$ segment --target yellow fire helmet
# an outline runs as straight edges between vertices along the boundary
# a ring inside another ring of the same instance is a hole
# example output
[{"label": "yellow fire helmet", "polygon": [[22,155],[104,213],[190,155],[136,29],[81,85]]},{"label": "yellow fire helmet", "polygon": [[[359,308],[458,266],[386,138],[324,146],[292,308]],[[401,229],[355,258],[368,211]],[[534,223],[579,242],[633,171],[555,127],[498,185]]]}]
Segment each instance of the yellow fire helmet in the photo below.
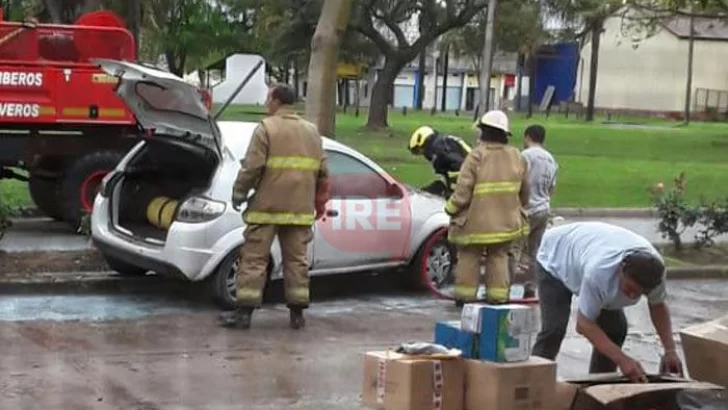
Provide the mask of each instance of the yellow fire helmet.
[{"label": "yellow fire helmet", "polygon": [[429,137],[435,134],[435,130],[428,126],[422,126],[417,129],[411,136],[408,148],[413,154],[417,151],[423,148],[425,143]]}]

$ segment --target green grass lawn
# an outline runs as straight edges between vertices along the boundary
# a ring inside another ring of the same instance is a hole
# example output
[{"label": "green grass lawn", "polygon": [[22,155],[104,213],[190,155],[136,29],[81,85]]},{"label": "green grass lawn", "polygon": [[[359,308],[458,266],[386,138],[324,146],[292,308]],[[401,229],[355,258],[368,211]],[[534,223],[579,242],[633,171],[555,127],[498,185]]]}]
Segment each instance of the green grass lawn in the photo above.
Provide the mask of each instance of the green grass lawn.
[{"label": "green grass lawn", "polygon": [[[728,124],[696,123],[683,127],[674,122],[655,119],[613,118],[613,122],[640,122],[646,126],[620,126],[605,124],[606,118],[600,117],[590,124],[574,119],[565,119],[563,114],[554,114],[549,120],[540,114],[529,120],[515,115],[511,122],[514,134],[513,144],[520,147],[522,131],[531,123],[540,123],[547,128],[547,148],[552,151],[560,165],[559,182],[553,205],[557,207],[645,207],[650,205],[648,189],[658,181],[664,181],[667,186],[683,170],[687,175],[687,188],[689,196],[696,199],[703,195],[710,197],[726,196],[725,183],[728,179]],[[424,185],[435,177],[429,166],[423,159],[411,156],[406,148],[410,133],[420,125],[430,125],[441,130],[461,137],[473,144],[475,140],[471,115],[438,114],[433,116],[428,112],[411,112],[406,115],[394,110],[389,115],[390,129],[384,132],[372,132],[362,128],[366,121],[366,111],[356,118],[351,108],[347,114],[338,114],[336,139],[361,151],[378,162],[402,181],[416,185]],[[26,205],[30,203],[25,184],[2,180],[0,187],[1,198],[14,205]],[[260,120],[261,107],[230,106],[222,119]]]},{"label": "green grass lawn", "polygon": [[[548,118],[541,114],[529,120],[519,115],[512,119],[515,146],[520,147],[522,131],[531,123],[539,123],[547,127],[547,148],[552,151],[560,165],[559,181],[554,201],[556,207],[649,207],[649,188],[659,181],[664,181],[666,186],[682,171],[686,171],[688,195],[697,200],[701,195],[715,197],[726,194],[725,183],[728,179],[728,124],[693,123],[685,128],[674,121],[654,119],[613,118],[611,122],[641,122],[646,126],[620,126],[606,123],[606,117],[598,118],[590,124],[574,119],[565,119],[563,114],[555,114]],[[406,148],[410,133],[419,126],[426,124],[461,137],[473,144],[476,134],[471,129],[472,117],[468,115],[439,114],[433,117],[430,113],[410,112],[405,116],[399,111],[391,111],[389,118],[390,129],[385,132],[373,132],[363,129],[366,119],[366,112],[356,118],[352,113],[340,114],[337,119],[337,139],[365,153],[405,182],[422,185],[435,177],[424,159],[411,156]],[[224,119],[251,119],[260,118],[245,112],[251,111],[251,107],[232,107],[224,115]]]}]

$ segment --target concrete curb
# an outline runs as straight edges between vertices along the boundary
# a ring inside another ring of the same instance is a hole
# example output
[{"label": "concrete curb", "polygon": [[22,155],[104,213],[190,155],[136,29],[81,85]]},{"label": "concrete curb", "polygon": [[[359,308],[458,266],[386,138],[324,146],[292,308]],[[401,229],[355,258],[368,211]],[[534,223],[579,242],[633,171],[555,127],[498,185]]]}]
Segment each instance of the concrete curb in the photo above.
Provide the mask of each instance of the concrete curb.
[{"label": "concrete curb", "polygon": [[[161,293],[188,294],[201,294],[199,283],[192,283],[154,275],[139,277],[129,277],[121,276],[113,272],[47,272],[34,274],[8,274],[0,276],[0,295],[37,294],[60,294],[71,293],[75,294],[96,293],[133,293],[138,294]],[[728,266],[696,266],[692,267],[672,267],[667,269],[666,275],[669,280],[713,280],[728,279]]]},{"label": "concrete curb", "polygon": [[676,280],[695,279],[728,279],[728,266],[714,265],[710,266],[699,266],[677,267],[671,267],[666,269],[666,278]]},{"label": "concrete curb", "polygon": [[169,291],[170,287],[176,284],[181,285],[185,283],[153,275],[138,277],[124,277],[112,272],[85,272],[79,273],[57,272],[28,275],[5,275],[0,278],[0,294],[55,294],[72,293],[76,294],[91,293],[144,293],[164,291]]},{"label": "concrete curb", "polygon": [[657,211],[651,208],[552,208],[552,214],[566,218],[571,217],[604,218],[652,218],[657,217]]}]

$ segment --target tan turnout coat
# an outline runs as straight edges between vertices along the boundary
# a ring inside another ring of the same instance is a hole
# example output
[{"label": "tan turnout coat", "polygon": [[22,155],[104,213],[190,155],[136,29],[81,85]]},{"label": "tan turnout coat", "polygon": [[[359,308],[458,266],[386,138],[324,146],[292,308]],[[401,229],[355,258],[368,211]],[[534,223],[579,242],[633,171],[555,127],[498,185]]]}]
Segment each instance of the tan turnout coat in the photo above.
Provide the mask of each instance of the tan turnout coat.
[{"label": "tan turnout coat", "polygon": [[505,144],[493,143],[480,143],[468,156],[463,163],[454,193],[447,202],[445,210],[452,218],[449,234],[450,241],[460,245],[484,245],[508,242],[522,237],[528,234],[528,223],[524,208],[528,202],[527,163],[516,148]]},{"label": "tan turnout coat", "polygon": [[245,197],[251,189],[255,189],[255,193],[248,201],[248,205],[243,214],[244,221],[249,224],[292,225],[313,225],[315,218],[315,198],[317,190],[328,178],[328,168],[322,140],[315,125],[303,119],[289,109],[280,109],[276,114],[261,121],[255,131],[235,182],[233,196]]}]

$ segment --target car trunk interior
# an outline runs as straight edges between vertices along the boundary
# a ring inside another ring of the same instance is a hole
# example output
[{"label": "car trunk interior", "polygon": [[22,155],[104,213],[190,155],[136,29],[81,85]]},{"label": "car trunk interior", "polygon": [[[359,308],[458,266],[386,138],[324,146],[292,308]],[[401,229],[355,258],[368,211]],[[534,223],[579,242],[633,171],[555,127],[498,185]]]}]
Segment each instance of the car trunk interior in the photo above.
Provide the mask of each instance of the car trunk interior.
[{"label": "car trunk interior", "polygon": [[128,164],[122,180],[117,203],[118,226],[132,232],[135,237],[164,241],[167,235],[169,224],[183,200],[188,197],[202,191],[208,187],[218,162],[214,155],[204,155],[197,151],[158,141],[148,141],[143,148]]}]

